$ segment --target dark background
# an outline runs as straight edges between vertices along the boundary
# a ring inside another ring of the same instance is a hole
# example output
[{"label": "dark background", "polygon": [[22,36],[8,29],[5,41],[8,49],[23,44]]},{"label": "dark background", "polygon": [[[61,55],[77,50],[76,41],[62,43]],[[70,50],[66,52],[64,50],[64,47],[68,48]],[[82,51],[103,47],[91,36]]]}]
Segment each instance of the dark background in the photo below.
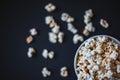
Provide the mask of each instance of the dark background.
[{"label": "dark background", "polygon": [[[83,35],[82,34],[82,29],[83,31],[85,25],[83,22],[83,17],[85,10],[89,9],[89,8],[93,9],[93,11],[95,15],[92,20],[93,24],[96,28],[96,32],[90,34],[90,36],[86,37],[84,36],[85,40],[91,36],[101,34],[105,34],[110,35],[120,40],[120,32],[119,28],[120,22],[120,13],[119,2],[115,2],[118,0],[63,0],[14,0],[11,0],[7,1],[1,2],[1,6],[0,17],[1,21],[0,22],[0,43],[1,41],[0,47],[1,45],[0,51],[1,49],[0,56],[0,80],[75,80],[77,79],[74,70],[73,65],[75,52],[81,43],[79,43],[76,45],[73,44],[72,39],[73,35],[71,32],[67,31],[67,27],[66,23],[61,21],[60,18],[62,12],[66,12],[75,18],[75,20],[74,24],[79,31],[79,34]],[[48,33],[51,29],[45,24],[44,19],[46,15],[51,15],[55,18],[57,23],[61,26],[61,31],[65,32],[65,39],[63,44],[53,44],[48,41]],[[34,26],[39,32],[38,36],[34,36],[35,40],[34,42],[30,44],[26,44],[25,40],[26,38],[29,34],[29,29],[33,28]],[[42,57],[41,53],[44,48],[55,51],[55,58],[51,60],[47,59],[47,60]],[[50,2],[57,6],[57,10],[51,13],[48,13],[44,8],[45,5],[49,3]],[[33,47],[37,50],[37,54],[34,58],[29,59],[26,54],[29,47]],[[51,76],[47,78],[43,78],[41,73],[42,67],[46,67],[53,72]],[[69,76],[65,78],[60,77],[60,68],[64,66],[68,67],[69,75]],[[107,29],[104,28],[99,25],[99,21],[101,18],[106,19],[109,23],[110,27]]]}]

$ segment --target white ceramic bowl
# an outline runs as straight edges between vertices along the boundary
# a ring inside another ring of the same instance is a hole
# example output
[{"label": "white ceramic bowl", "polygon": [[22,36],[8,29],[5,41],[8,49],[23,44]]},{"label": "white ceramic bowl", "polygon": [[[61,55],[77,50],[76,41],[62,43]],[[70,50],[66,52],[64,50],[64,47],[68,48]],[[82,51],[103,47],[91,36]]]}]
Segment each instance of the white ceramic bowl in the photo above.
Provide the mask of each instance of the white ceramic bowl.
[{"label": "white ceramic bowl", "polygon": [[97,37],[101,37],[104,36],[109,38],[116,42],[118,44],[120,44],[120,41],[116,39],[115,38],[108,35],[97,35],[92,37],[91,37],[84,41],[79,47],[76,52],[74,59],[74,69],[77,76],[78,78],[78,75],[76,69],[77,61],[76,63],[77,59],[78,53],[82,45],[83,46],[88,40],[93,39]]}]

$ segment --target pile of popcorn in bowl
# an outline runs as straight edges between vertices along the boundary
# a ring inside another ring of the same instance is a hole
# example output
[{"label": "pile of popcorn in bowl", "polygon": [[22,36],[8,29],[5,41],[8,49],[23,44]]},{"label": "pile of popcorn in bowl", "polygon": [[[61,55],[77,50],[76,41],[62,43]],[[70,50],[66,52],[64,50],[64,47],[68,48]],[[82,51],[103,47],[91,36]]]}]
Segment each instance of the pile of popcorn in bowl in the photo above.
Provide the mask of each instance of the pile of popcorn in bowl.
[{"label": "pile of popcorn in bowl", "polygon": [[77,76],[78,80],[120,80],[120,42],[116,39],[110,36],[106,35],[96,35],[98,36],[94,36],[88,39],[81,44],[76,53],[74,60],[74,66],[75,72]]}]

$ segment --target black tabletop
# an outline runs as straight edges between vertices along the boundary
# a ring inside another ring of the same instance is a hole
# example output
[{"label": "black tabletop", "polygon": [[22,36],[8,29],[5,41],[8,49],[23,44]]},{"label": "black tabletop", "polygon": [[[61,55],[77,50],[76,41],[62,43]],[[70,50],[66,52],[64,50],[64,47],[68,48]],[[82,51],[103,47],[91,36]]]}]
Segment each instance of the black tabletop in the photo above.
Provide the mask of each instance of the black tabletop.
[{"label": "black tabletop", "polygon": [[[120,13],[119,3],[114,0],[10,0],[5,2],[1,2],[1,20],[0,33],[1,40],[0,65],[0,71],[1,75],[0,76],[1,80],[53,80],[76,80],[77,78],[74,71],[74,59],[75,53],[78,47],[80,46],[81,42],[75,45],[74,45],[72,40],[73,34],[67,30],[67,25],[65,22],[61,21],[60,17],[63,12],[65,12],[69,14],[75,18],[75,22],[73,23],[78,30],[79,34],[84,36],[84,40],[92,36],[102,34],[109,35],[114,37],[120,40],[119,19],[120,18],[119,11]],[[50,32],[50,28],[45,23],[45,17],[49,15],[53,16],[58,24],[59,24],[61,29],[65,34],[65,38],[63,44],[53,44],[49,42],[48,37],[48,32]],[[94,14],[94,16],[92,20],[93,24],[96,29],[97,30],[93,33],[89,33],[91,34],[87,37],[82,34],[85,25],[83,21],[83,17],[85,10],[89,10],[87,9],[92,9]],[[27,44],[25,40],[28,35],[29,37],[29,29],[31,29],[32,28],[36,28],[39,32],[37,36],[34,36],[34,42],[30,44]],[[41,54],[43,49],[53,50],[55,53],[55,58],[53,59],[44,59]],[[49,2],[53,3],[57,8],[57,10],[51,13],[48,13],[44,8],[45,5],[49,3]],[[27,52],[29,47],[33,47],[37,50],[37,55],[35,57],[29,58],[28,59]],[[64,78],[60,76],[60,68],[64,66],[68,67],[68,73],[69,73],[68,77]],[[45,78],[42,76],[41,71],[43,67],[47,67],[52,73],[50,77]],[[101,18],[106,19],[108,22],[110,26],[108,29],[106,29],[100,26],[99,22]]]}]

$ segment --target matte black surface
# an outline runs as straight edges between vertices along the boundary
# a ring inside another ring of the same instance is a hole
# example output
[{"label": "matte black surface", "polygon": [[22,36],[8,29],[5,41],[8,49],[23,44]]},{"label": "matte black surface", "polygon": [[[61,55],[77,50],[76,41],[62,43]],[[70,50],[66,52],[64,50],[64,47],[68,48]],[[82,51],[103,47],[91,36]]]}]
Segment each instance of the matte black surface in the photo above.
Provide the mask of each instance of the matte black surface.
[{"label": "matte black surface", "polygon": [[[31,0],[25,1],[19,0],[10,0],[5,2],[1,2],[1,12],[0,39],[1,44],[0,61],[0,74],[0,80],[77,80],[76,76],[74,72],[73,64],[74,60],[74,56],[77,49],[81,43],[74,45],[72,41],[73,34],[68,31],[67,32],[67,27],[66,23],[61,21],[60,18],[62,12],[66,12],[68,13],[75,18],[75,20],[74,24],[77,28],[79,30],[79,34],[82,34],[82,31],[85,25],[83,22],[83,17],[85,10],[89,9],[89,8],[93,9],[93,11],[95,15],[92,20],[93,24],[96,28],[96,32],[90,34],[90,36],[84,38],[86,39],[94,35],[103,34],[110,35],[120,40],[120,32],[119,28],[120,18],[120,13],[119,2],[116,2],[116,0],[64,0],[66,1],[58,0]],[[48,41],[48,33],[51,29],[45,24],[44,19],[46,15],[50,15],[55,17],[57,23],[61,26],[61,31],[65,32],[65,39],[63,44],[53,44]],[[39,32],[38,36],[34,36],[35,40],[34,42],[30,44],[26,44],[25,40],[26,38],[29,34],[29,29],[34,27],[37,28]],[[55,51],[55,58],[52,60],[47,59],[47,60],[42,57],[41,53],[44,48]],[[52,13],[48,13],[44,8],[44,7],[47,3],[51,2],[56,5],[57,9],[56,11]],[[34,57],[30,59],[26,55],[28,47],[34,47],[37,51],[37,55]],[[52,76],[45,78],[42,77],[41,71],[44,66],[49,68],[48,69],[52,71]],[[69,76],[65,78],[60,77],[60,68],[64,66],[68,66]],[[107,30],[99,25],[99,20],[102,18],[106,19],[109,22],[110,26]]]}]

